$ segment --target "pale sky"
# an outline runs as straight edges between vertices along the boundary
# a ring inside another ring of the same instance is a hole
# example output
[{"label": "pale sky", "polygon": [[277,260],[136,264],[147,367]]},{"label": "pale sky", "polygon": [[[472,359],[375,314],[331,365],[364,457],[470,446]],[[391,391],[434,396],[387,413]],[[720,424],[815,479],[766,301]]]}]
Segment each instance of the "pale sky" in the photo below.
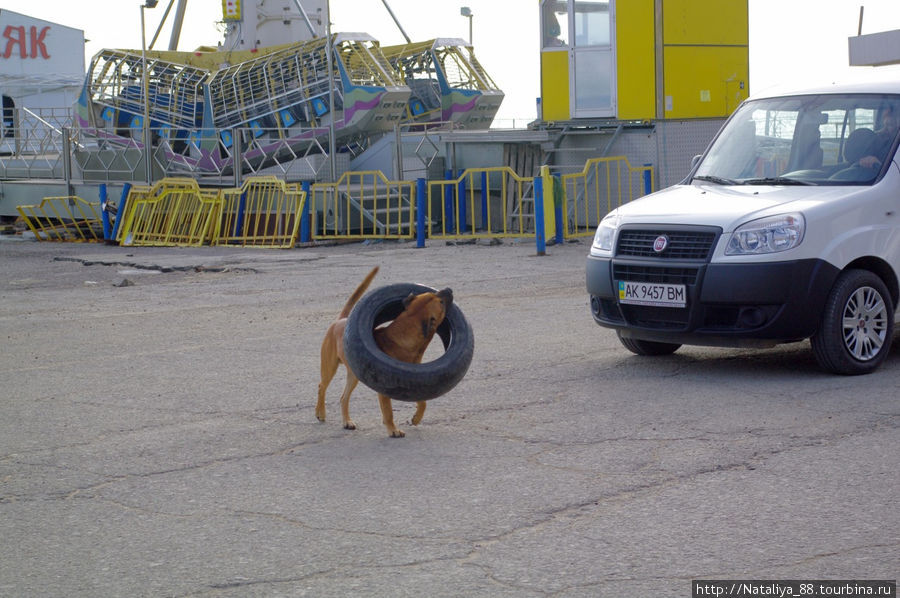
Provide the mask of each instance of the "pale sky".
[{"label": "pale sky", "polygon": [[[848,67],[847,37],[857,35],[860,5],[865,7],[862,33],[900,29],[900,0],[749,0],[750,70],[750,95],[773,86],[801,82],[816,83],[848,78],[889,77],[900,81],[900,67]],[[516,118],[520,125],[535,118],[540,76],[538,9],[537,0],[387,0],[393,11],[413,41],[442,37],[468,38],[468,19],[460,15],[460,6],[469,6],[474,14],[473,37],[476,56],[506,95],[498,117],[498,125]],[[140,49],[140,0],[2,0],[1,8],[85,30],[87,60],[103,47]],[[333,31],[365,31],[387,46],[405,41],[380,0],[330,0]],[[221,0],[190,0],[179,48],[186,51],[201,45],[215,46],[223,37],[217,23],[221,18]],[[169,0],[160,0],[158,8],[146,11],[148,43],[156,29]],[[166,49],[170,32],[165,27],[155,48]]]}]

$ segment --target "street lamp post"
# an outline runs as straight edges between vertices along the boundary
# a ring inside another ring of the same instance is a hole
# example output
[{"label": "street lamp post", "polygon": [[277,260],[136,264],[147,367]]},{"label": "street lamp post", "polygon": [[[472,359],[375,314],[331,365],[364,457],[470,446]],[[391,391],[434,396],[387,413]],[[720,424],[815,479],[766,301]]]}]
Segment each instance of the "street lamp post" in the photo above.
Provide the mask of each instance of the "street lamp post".
[{"label": "street lamp post", "polygon": [[152,147],[150,136],[149,111],[149,84],[147,70],[145,23],[144,8],[154,8],[157,4],[159,0],[146,0],[140,7],[141,21],[142,55],[141,54],[142,68],[142,78],[141,82],[142,88],[142,106],[143,110],[142,121],[142,139],[144,148],[145,176],[148,185],[152,185],[152,163],[151,159]]},{"label": "street lamp post", "polygon": [[472,45],[473,39],[473,14],[470,8],[466,6],[460,7],[460,12],[461,16],[467,17],[469,21],[469,44]]}]

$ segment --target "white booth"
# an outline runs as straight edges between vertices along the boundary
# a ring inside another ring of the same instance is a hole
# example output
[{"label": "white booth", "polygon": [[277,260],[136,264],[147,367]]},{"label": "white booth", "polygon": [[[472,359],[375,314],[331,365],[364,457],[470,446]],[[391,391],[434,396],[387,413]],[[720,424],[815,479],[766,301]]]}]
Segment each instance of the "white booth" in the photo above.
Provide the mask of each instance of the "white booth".
[{"label": "white booth", "polygon": [[61,128],[71,122],[71,108],[77,99],[83,84],[85,71],[84,50],[84,34],[82,30],[31,17],[0,8],[0,117],[0,154],[32,153],[39,150],[36,140],[46,136],[49,130]]}]

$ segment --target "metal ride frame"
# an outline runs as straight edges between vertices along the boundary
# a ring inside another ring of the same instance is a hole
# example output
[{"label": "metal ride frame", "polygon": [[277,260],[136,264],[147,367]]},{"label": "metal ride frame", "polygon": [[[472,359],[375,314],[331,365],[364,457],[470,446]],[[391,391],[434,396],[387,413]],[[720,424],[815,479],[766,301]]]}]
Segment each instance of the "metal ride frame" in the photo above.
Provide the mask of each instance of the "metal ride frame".
[{"label": "metal ride frame", "polygon": [[475,57],[473,48],[462,39],[448,38],[438,38],[429,41],[382,47],[383,54],[411,92],[403,123],[422,123],[445,122],[463,126],[469,129],[489,129],[504,97],[503,93]]},{"label": "metal ride frame", "polygon": [[[152,52],[146,56],[128,50],[103,50],[92,59],[85,86],[76,106],[74,123],[84,148],[82,167],[100,173],[114,165],[103,154],[109,148],[139,151],[152,146],[153,159],[166,173],[175,170],[210,175],[269,166],[280,157],[304,155],[318,148],[333,128],[342,146],[356,144],[372,133],[389,131],[403,116],[410,89],[397,81],[395,71],[380,52],[378,42],[365,34],[336,34],[331,45],[323,38],[250,52]],[[333,46],[334,68],[328,71],[329,46]],[[149,123],[144,123],[143,111],[148,113]],[[134,156],[124,166],[133,167]]]}]

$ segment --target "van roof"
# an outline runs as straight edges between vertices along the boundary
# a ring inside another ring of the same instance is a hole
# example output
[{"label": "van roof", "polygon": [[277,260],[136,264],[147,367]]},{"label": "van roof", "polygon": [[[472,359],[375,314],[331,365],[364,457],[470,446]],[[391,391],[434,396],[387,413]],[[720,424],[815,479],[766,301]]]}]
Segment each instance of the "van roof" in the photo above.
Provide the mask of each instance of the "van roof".
[{"label": "van roof", "polygon": [[900,80],[875,80],[872,81],[838,82],[816,86],[794,87],[781,86],[770,88],[758,94],[753,94],[751,99],[795,95],[862,93],[885,94],[900,94]]}]

